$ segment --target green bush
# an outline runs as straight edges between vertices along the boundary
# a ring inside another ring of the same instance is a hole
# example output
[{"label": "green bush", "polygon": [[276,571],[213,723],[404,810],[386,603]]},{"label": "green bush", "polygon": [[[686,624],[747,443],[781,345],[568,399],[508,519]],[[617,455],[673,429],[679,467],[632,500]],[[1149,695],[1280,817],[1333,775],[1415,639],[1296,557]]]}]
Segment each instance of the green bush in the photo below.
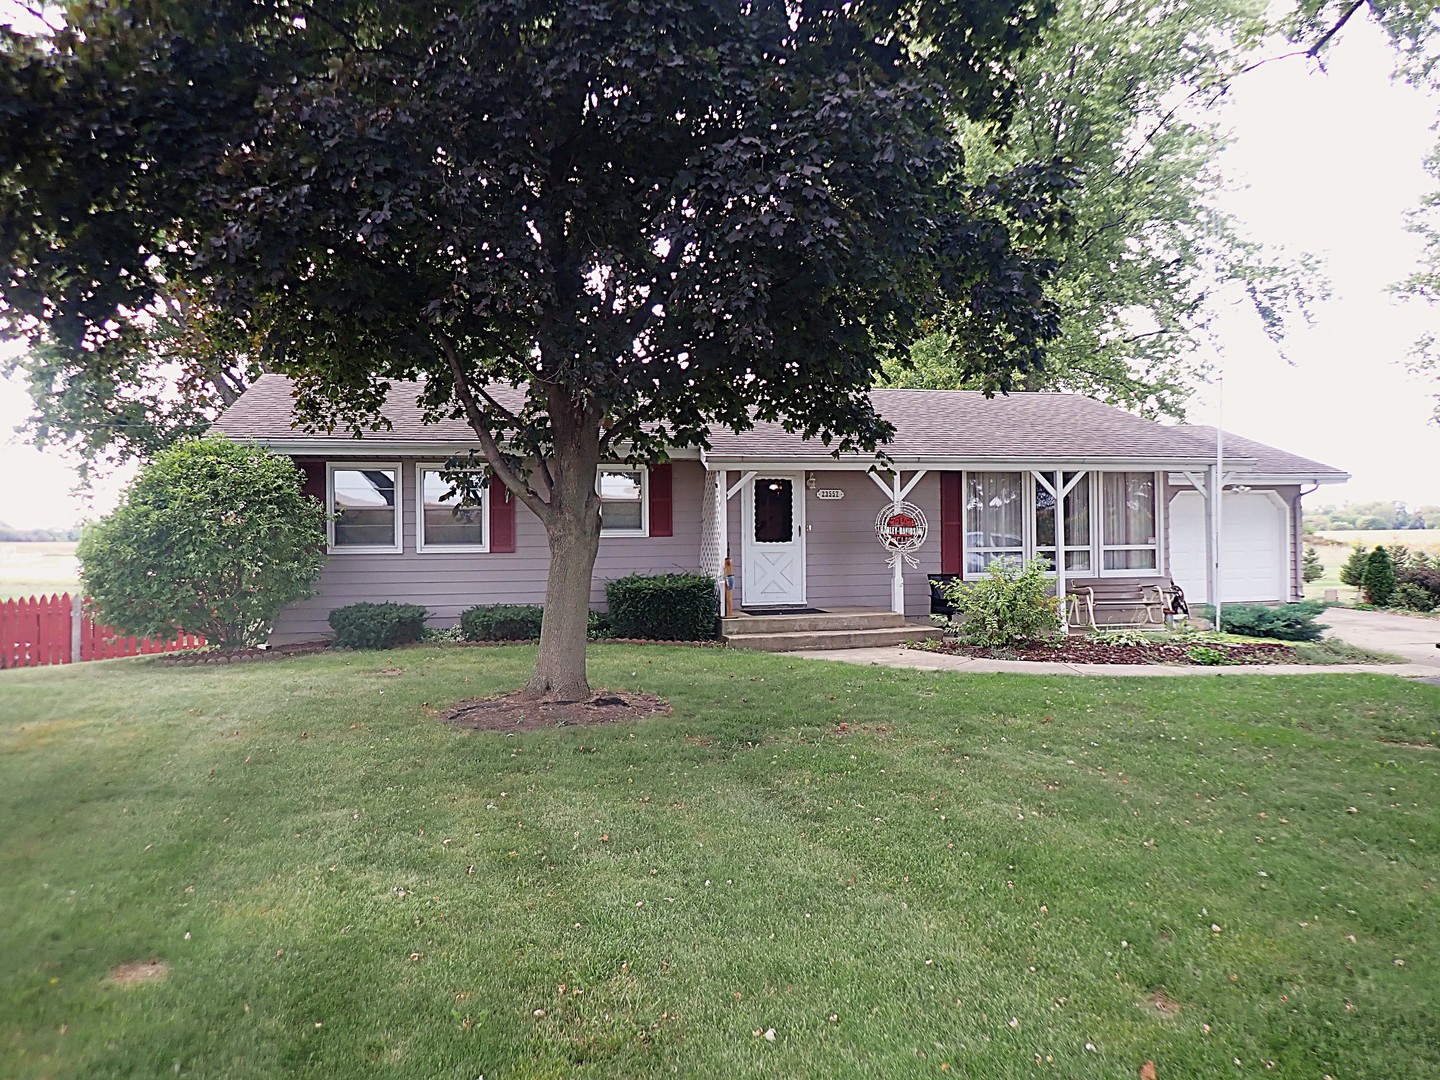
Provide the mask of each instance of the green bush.
[{"label": "green bush", "polygon": [[539,639],[543,614],[542,605],[498,605],[478,605],[465,610],[460,617],[460,627],[466,641],[516,641]]},{"label": "green bush", "polygon": [[1361,583],[1368,602],[1381,607],[1389,606],[1392,600],[1398,583],[1394,565],[1384,546],[1380,544],[1368,556]]},{"label": "green bush", "polygon": [[276,617],[287,604],[306,596],[325,559],[324,507],[301,491],[301,475],[290,459],[214,436],[181,444],[159,454],[126,490],[116,510],[85,529],[77,549],[83,588],[100,620],[126,635],[170,636],[181,631],[200,634],[217,647],[226,648],[263,644]]},{"label": "green bush", "polygon": [[336,645],[357,649],[383,649],[420,641],[424,632],[424,621],[428,613],[424,606],[387,602],[383,603],[360,603],[332,610],[328,618],[329,624],[336,634]]},{"label": "green bush", "polygon": [[1396,574],[1401,585],[1407,584],[1416,586],[1426,591],[1432,601],[1432,609],[1440,606],[1440,567],[1434,568],[1427,567],[1423,568],[1415,567]]},{"label": "green bush", "polygon": [[1411,582],[1401,582],[1397,586],[1393,599],[1394,605],[1400,608],[1421,612],[1430,612],[1436,607],[1436,603],[1427,589]]},{"label": "green bush", "polygon": [[984,577],[973,581],[948,581],[941,589],[960,618],[942,620],[942,625],[970,644],[988,647],[1003,647],[1023,644],[1058,635],[1064,626],[1060,602],[1052,592],[1053,583],[1047,572],[1049,564],[1037,558],[1020,567],[1007,560],[997,560],[989,564]]},{"label": "green bush", "polygon": [[1339,572],[1339,577],[1342,583],[1357,588],[1361,587],[1368,554],[1368,549],[1357,543],[1352,546],[1350,554]]},{"label": "green bush", "polygon": [[1243,636],[1291,641],[1315,641],[1320,639],[1326,626],[1314,622],[1315,616],[1323,611],[1325,605],[1319,601],[1305,601],[1271,607],[1259,605],[1227,605],[1222,608],[1222,632]]},{"label": "green bush", "polygon": [[1306,546],[1302,562],[1302,579],[1308,583],[1321,579],[1325,573],[1325,568],[1314,546]]},{"label": "green bush", "polygon": [[1197,644],[1190,646],[1187,650],[1187,656],[1192,663],[1205,666],[1221,666],[1235,664],[1234,660],[1225,649]]},{"label": "green bush", "polygon": [[608,613],[592,610],[588,612],[587,625],[587,639],[592,640],[602,640],[614,636],[610,619]]},{"label": "green bush", "polygon": [[607,582],[606,593],[610,630],[614,637],[653,640],[697,641],[714,639],[717,635],[717,600],[716,583],[709,575],[678,573],[661,575],[632,575]]}]

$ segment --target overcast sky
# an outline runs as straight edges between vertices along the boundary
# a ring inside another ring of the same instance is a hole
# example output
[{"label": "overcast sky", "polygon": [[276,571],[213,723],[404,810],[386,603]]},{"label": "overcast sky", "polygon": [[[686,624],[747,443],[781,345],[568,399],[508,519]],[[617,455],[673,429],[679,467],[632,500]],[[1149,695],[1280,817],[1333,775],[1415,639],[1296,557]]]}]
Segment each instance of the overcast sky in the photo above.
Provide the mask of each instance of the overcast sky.
[{"label": "overcast sky", "polygon": [[[1233,188],[1224,204],[1243,219],[1254,238],[1321,255],[1334,293],[1318,310],[1315,328],[1292,336],[1283,359],[1261,332],[1257,321],[1237,306],[1223,321],[1223,411],[1227,429],[1345,469],[1355,478],[1342,488],[1322,488],[1309,502],[1403,498],[1412,505],[1440,504],[1440,428],[1430,422],[1440,381],[1407,375],[1402,361],[1412,340],[1440,320],[1440,310],[1392,302],[1386,288],[1414,268],[1419,245],[1403,230],[1403,212],[1418,203],[1427,186],[1422,162],[1433,141],[1438,102],[1389,79],[1392,56],[1376,30],[1359,22],[1348,27],[1321,71],[1301,57],[1269,64],[1237,80],[1223,113],[1235,136],[1222,165]],[[0,380],[0,521],[19,527],[66,527],[112,506],[119,482],[101,483],[90,500],[72,494],[76,478],[71,464],[54,454],[42,454],[8,434],[28,412],[28,397],[17,383]],[[1218,383],[1197,393],[1190,419],[1215,424],[1220,414]]]}]

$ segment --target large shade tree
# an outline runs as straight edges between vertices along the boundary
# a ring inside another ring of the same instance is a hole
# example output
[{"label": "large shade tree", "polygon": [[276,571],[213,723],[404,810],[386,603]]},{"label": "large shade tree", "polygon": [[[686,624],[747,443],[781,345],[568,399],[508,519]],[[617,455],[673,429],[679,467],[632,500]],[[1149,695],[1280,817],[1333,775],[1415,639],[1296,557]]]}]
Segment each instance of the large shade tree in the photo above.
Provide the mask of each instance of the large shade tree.
[{"label": "large shade tree", "polygon": [[[1217,163],[1226,141],[1216,103],[1263,33],[1264,4],[1255,0],[1060,0],[1035,46],[1019,61],[1013,123],[958,119],[968,175],[976,180],[1028,160],[1063,157],[1076,168],[1082,183],[1073,200],[1074,226],[1053,249],[1060,266],[1049,290],[1061,313],[1061,331],[1047,349],[1045,365],[1025,374],[1026,389],[1064,389],[1089,395],[1147,414],[1183,417],[1189,395],[1208,374],[1218,289],[1243,299],[1278,344],[1291,326],[1304,321],[1311,301],[1323,288],[1309,260],[1266,249],[1246,237],[1237,219],[1215,207],[1224,182]],[[959,387],[973,384],[960,347],[941,330],[917,342],[910,363],[887,371],[891,382],[908,386]]]},{"label": "large shade tree", "polygon": [[[450,5],[410,0],[90,0],[66,4],[51,34],[0,37],[0,107],[9,135],[0,151],[0,293],[11,332],[44,333],[80,360],[125,347],[159,297],[182,285],[201,291],[229,320],[261,330],[257,359],[294,377],[305,422],[359,432],[377,424],[389,380],[420,377],[428,416],[466,418],[488,471],[544,523],[551,553],[544,626],[531,692],[567,698],[584,694],[586,606],[600,528],[595,469],[605,459],[653,460],[668,445],[703,443],[707,425],[742,429],[765,417],[841,447],[873,448],[889,434],[864,395],[883,360],[903,349],[942,296],[971,347],[966,362],[998,389],[1037,356],[1055,321],[1041,293],[1046,264],[1012,241],[1007,222],[1043,220],[1069,182],[1062,168],[1027,167],[973,199],[954,181],[963,169],[948,117],[1001,118],[1009,103],[1009,67],[1043,16],[1043,0],[820,2],[474,0]],[[495,385],[521,387],[523,407],[503,409]]]}]

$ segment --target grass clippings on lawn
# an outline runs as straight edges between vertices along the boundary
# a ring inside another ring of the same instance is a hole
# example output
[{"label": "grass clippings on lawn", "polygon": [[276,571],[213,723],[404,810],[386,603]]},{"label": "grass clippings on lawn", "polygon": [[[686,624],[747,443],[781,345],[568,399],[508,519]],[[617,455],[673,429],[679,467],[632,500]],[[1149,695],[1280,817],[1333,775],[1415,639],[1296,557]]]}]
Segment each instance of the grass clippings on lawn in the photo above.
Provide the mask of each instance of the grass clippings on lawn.
[{"label": "grass clippings on lawn", "polygon": [[1250,665],[1286,664],[1299,662],[1293,647],[1287,643],[1258,641],[1237,643],[1202,641],[1191,644],[1157,641],[1143,644],[1110,642],[1092,638],[1072,636],[1063,640],[1037,642],[1005,648],[975,646],[952,640],[926,641],[913,646],[922,650],[983,658],[1038,662],[1128,665],[1173,665],[1204,666],[1192,650],[1203,650],[1202,654],[1219,653],[1229,665]]},{"label": "grass clippings on lawn", "polygon": [[[675,712],[642,721],[484,737],[435,720],[435,711],[524,684],[533,647],[326,654],[260,665],[174,669],[139,660],[0,672],[0,1077],[9,1079],[183,1076],[240,1078],[845,1077],[1134,1077],[1151,1060],[1159,1077],[1407,1078],[1440,1075],[1440,753],[1401,745],[1440,742],[1440,689],[1380,675],[1168,680],[946,675],[707,650],[598,646],[591,651],[594,684],[672,701]],[[105,982],[116,965],[139,960],[168,964],[168,976],[119,989]]]}]

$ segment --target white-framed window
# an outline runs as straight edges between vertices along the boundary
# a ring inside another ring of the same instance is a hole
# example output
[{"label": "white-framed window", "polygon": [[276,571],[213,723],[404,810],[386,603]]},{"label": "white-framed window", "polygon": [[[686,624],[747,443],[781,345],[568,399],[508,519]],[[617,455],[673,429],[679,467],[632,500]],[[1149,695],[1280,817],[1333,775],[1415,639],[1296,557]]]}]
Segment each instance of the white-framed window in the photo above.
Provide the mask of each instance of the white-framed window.
[{"label": "white-framed window", "polygon": [[[1091,528],[1091,508],[1090,477],[1069,471],[1062,473],[1062,485],[1072,485],[1064,497],[1065,564],[1067,573],[1090,573],[1093,567],[1093,548]],[[1056,556],[1056,541],[1055,496],[1031,476],[1034,493],[1035,554],[1046,561],[1053,570]],[[1054,474],[1046,474],[1049,481]]]},{"label": "white-framed window", "polygon": [[1026,511],[1024,474],[1017,472],[966,472],[964,479],[964,577],[980,576],[987,565],[998,560],[1009,560],[1018,564],[1024,560],[1026,551]]},{"label": "white-framed window", "polygon": [[1141,571],[1158,572],[1160,567],[1159,544],[1158,480],[1155,472],[1102,472],[1100,478],[1101,574],[1122,575]]},{"label": "white-framed window", "polygon": [[597,490],[601,498],[601,535],[638,536],[649,536],[648,485],[648,468],[641,466],[601,465],[597,474]]},{"label": "white-framed window", "polygon": [[417,515],[416,552],[484,553],[489,551],[489,488],[481,490],[479,506],[458,508],[460,495],[448,496],[451,486],[442,476],[443,464],[422,463],[417,466]]},{"label": "white-framed window", "polygon": [[327,466],[327,549],[332,554],[359,553],[394,553],[402,551],[402,523],[401,518],[402,474],[399,462],[329,462]]}]

